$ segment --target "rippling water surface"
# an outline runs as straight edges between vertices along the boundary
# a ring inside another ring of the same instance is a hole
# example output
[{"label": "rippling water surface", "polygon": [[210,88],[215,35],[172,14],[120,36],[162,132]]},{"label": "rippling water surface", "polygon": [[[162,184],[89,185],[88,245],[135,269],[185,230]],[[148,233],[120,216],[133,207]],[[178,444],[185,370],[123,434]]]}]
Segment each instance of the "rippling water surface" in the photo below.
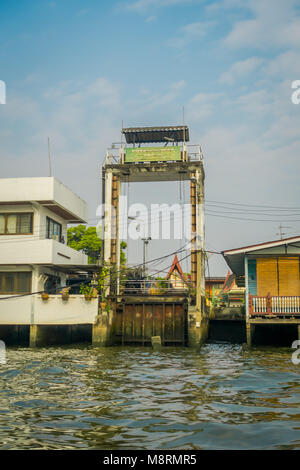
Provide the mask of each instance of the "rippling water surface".
[{"label": "rippling water surface", "polygon": [[186,348],[167,348],[155,353],[149,348],[93,348],[86,346],[58,347],[33,350],[27,349],[7,349],[7,365],[0,365],[0,449],[300,449],[300,400],[299,367],[291,363],[291,350],[272,348],[243,351],[240,345],[220,344],[207,344],[198,353]]}]

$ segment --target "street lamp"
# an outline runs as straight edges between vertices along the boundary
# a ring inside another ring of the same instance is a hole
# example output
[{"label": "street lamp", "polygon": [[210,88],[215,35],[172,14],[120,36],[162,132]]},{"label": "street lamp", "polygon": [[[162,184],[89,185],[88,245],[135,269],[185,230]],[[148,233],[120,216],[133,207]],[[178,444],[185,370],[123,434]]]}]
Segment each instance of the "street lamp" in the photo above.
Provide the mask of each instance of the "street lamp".
[{"label": "street lamp", "polygon": [[[134,220],[138,222],[143,224],[143,229],[144,235],[145,236],[140,239],[143,241],[143,269],[144,287],[145,287],[146,270],[147,256],[147,250],[149,242],[151,239],[151,237],[145,237],[146,232],[145,225],[145,220],[130,216],[127,218],[130,220]],[[136,226],[139,227],[139,226],[140,225]]]},{"label": "street lamp", "polygon": [[151,239],[151,237],[146,237],[141,239],[143,242],[143,274],[144,280],[146,277],[146,269],[147,249],[149,242]]}]

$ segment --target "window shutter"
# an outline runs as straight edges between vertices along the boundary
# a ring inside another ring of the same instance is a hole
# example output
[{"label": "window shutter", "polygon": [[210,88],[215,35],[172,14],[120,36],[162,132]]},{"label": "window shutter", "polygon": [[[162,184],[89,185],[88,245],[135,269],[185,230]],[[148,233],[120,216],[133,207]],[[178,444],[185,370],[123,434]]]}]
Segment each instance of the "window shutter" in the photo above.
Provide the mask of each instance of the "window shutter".
[{"label": "window shutter", "polygon": [[257,296],[266,296],[270,292],[271,296],[278,296],[278,286],[277,263],[277,259],[257,258]]},{"label": "window shutter", "polygon": [[299,266],[299,258],[279,258],[278,262],[279,270],[279,296],[299,296],[300,294]]}]

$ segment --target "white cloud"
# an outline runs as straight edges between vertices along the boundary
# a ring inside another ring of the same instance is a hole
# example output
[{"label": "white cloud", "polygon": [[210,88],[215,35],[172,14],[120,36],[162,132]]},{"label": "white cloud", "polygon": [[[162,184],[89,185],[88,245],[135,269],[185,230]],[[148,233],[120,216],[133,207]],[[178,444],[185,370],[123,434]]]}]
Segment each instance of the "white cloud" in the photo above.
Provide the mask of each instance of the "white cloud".
[{"label": "white cloud", "polygon": [[244,113],[250,114],[256,119],[261,118],[261,117],[270,113],[273,107],[273,98],[270,94],[268,90],[262,89],[261,90],[253,91],[243,95],[239,96],[234,102],[238,109]]},{"label": "white cloud", "polygon": [[171,38],[167,41],[167,45],[171,47],[179,49],[184,47],[191,42],[196,39],[202,38],[206,36],[213,26],[214,28],[215,22],[211,21],[204,22],[196,22],[184,25],[179,30],[176,37]]},{"label": "white cloud", "polygon": [[217,108],[219,100],[224,96],[220,93],[198,93],[191,98],[187,104],[186,109],[186,117],[188,122],[195,122],[200,121],[209,117],[213,115]]},{"label": "white cloud", "polygon": [[169,89],[164,93],[154,93],[148,90],[141,90],[145,100],[143,106],[144,110],[148,112],[156,108],[161,108],[166,105],[169,105],[175,101],[180,95],[182,91],[185,86],[184,80],[180,80],[170,84]]},{"label": "white cloud", "polygon": [[283,53],[274,58],[269,60],[266,66],[264,67],[263,72],[269,76],[273,78],[288,78],[291,80],[300,78],[300,53],[292,50],[288,51]]},{"label": "white cloud", "polygon": [[156,20],[156,16],[152,15],[152,16],[147,17],[145,21],[148,23],[150,23]]},{"label": "white cloud", "polygon": [[[196,141],[200,142],[204,153],[206,200],[222,201],[252,204],[279,205],[295,205],[295,202],[300,195],[297,179],[299,165],[298,158],[300,147],[300,142],[287,142],[284,146],[269,148],[264,138],[256,133],[246,120],[244,125],[232,125],[226,122],[220,126],[212,126],[205,132],[201,131]],[[221,250],[247,244],[262,242],[274,237],[280,222],[270,222],[240,221],[230,217],[252,218],[265,220],[263,216],[244,214],[226,214],[219,209],[219,214],[209,212],[206,216],[206,238],[208,242],[218,246]],[[221,266],[218,266],[218,260],[212,260],[211,271],[221,271]],[[287,223],[295,229],[300,228],[300,223]],[[279,126],[278,131],[281,136],[282,130]],[[274,216],[270,219],[278,219],[278,216]],[[209,208],[218,211],[218,208]]]},{"label": "white cloud", "polygon": [[263,63],[263,59],[256,57],[251,57],[244,60],[237,62],[232,65],[228,71],[222,73],[218,82],[231,85],[242,78],[248,78],[248,75],[253,72]]},{"label": "white cloud", "polygon": [[120,91],[120,85],[103,76],[89,83],[65,82],[47,90],[44,94],[35,99],[25,96],[11,96],[7,105],[1,111],[0,121],[2,145],[1,154],[6,163],[2,165],[2,175],[11,176],[39,176],[47,174],[47,138],[50,137],[53,162],[54,174],[57,178],[65,182],[85,199],[89,199],[91,213],[93,214],[98,201],[97,196],[99,185],[99,179],[95,176],[98,172],[107,147],[119,134],[121,125],[118,121],[122,113],[119,95]]},{"label": "white cloud", "polygon": [[219,11],[234,8],[243,8],[247,7],[247,0],[221,0],[223,1],[218,1],[214,3],[208,3],[206,6],[206,11],[209,13],[215,13]]},{"label": "white cloud", "polygon": [[194,0],[137,0],[131,2],[119,3],[119,8],[124,8],[128,10],[134,11],[138,13],[144,13],[148,11],[149,9],[153,9],[154,7],[158,8],[171,6],[179,4],[191,3]]},{"label": "white cloud", "polygon": [[275,4],[273,0],[253,0],[245,4],[254,18],[245,20],[237,21],[234,25],[232,30],[224,40],[224,44],[233,48],[254,47],[263,49],[286,46],[294,47],[298,48],[300,43],[300,17],[296,7],[297,3],[296,0],[277,0]]}]

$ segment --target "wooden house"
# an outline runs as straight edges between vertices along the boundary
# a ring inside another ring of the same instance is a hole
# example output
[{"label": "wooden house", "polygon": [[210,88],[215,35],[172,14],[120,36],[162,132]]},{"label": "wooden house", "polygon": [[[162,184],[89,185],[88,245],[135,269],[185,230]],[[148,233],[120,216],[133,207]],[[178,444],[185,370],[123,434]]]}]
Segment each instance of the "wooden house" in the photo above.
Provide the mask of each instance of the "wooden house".
[{"label": "wooden house", "polygon": [[224,284],[226,278],[224,277],[218,277],[214,276],[216,277],[206,277],[205,280],[205,288],[206,302],[208,306],[211,306],[214,297],[216,297],[221,291]]},{"label": "wooden house", "polygon": [[236,276],[245,275],[246,299],[246,317],[248,332],[248,337],[250,344],[253,331],[252,325],[259,324],[296,324],[300,330],[300,265],[299,261],[300,255],[300,236],[252,245],[225,251],[222,253],[228,265]]}]

